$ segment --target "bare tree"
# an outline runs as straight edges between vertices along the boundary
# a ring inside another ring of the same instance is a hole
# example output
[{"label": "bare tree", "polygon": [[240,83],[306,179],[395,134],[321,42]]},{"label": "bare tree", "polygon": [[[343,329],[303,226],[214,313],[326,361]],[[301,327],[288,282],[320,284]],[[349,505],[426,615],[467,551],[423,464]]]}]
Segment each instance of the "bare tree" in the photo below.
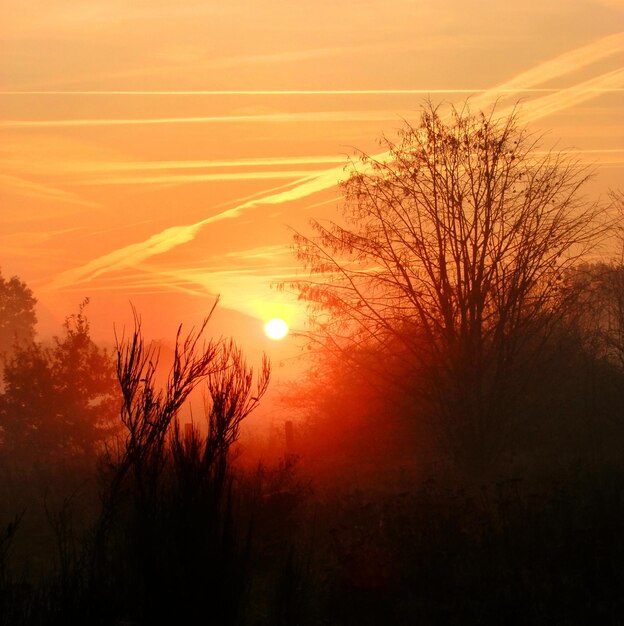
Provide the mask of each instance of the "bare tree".
[{"label": "bare tree", "polygon": [[624,229],[623,225],[624,211],[624,193],[620,191],[612,191],[609,195],[615,219],[615,253],[609,262],[587,263],[577,268],[566,276],[566,285],[575,300],[574,311],[579,318],[576,322],[580,329],[583,342],[595,354],[606,359],[624,369]]},{"label": "bare tree", "polygon": [[455,457],[475,466],[497,456],[509,435],[513,373],[521,354],[531,342],[536,345],[558,308],[562,273],[593,246],[605,229],[600,207],[585,200],[580,191],[591,174],[562,153],[539,151],[539,140],[518,125],[516,111],[507,116],[472,114],[467,105],[461,110],[452,109],[448,122],[432,104],[423,106],[419,126],[404,125],[397,142],[382,139],[389,158],[379,161],[365,154],[351,164],[343,189],[342,223],[312,223],[315,236],[295,235],[296,254],[312,275],[296,284],[301,298],[309,303],[314,331],[310,334],[349,355],[347,348],[371,344],[394,355],[401,353],[415,369],[414,384],[420,381],[429,398],[430,414]]},{"label": "bare tree", "polygon": [[180,485],[191,485],[198,480],[209,480],[218,492],[226,485],[228,463],[231,446],[238,440],[241,423],[258,405],[268,388],[270,377],[270,363],[264,355],[260,371],[255,378],[253,368],[248,366],[240,348],[232,341],[222,342],[215,358],[215,366],[206,378],[205,414],[207,425],[207,431],[204,438],[200,435],[199,430],[192,425],[189,433],[184,436],[180,433],[179,421],[175,420],[172,441],[172,453]]},{"label": "bare tree", "polygon": [[139,487],[144,483],[154,485],[167,457],[165,450],[167,435],[170,425],[194,388],[222,365],[218,362],[219,342],[211,341],[201,343],[210,314],[197,331],[192,331],[182,340],[180,326],[176,338],[173,362],[164,391],[157,389],[155,378],[160,353],[152,346],[146,346],[141,333],[141,321],[135,313],[135,329],[128,340],[122,339],[117,344],[118,365],[117,372],[123,398],[121,420],[127,430],[127,435],[123,457],[119,467],[120,476],[132,468]]},{"label": "bare tree", "polygon": [[151,344],[147,344],[142,334],[141,319],[134,310],[134,328],[128,337],[124,335],[117,339],[117,375],[122,394],[121,421],[126,431],[124,439],[117,451],[109,451],[107,462],[110,476],[106,476],[101,516],[96,527],[93,553],[94,565],[101,558],[110,526],[123,498],[124,489],[130,482],[134,496],[145,503],[154,500],[161,485],[160,478],[168,459],[167,439],[172,423],[194,388],[218,368],[219,341],[203,341],[203,334],[216,304],[198,330],[193,330],[183,339],[181,325],[177,331],[173,361],[164,390],[158,388],[156,378],[160,352]]},{"label": "bare tree", "polygon": [[[205,611],[205,604],[190,601],[199,597],[206,599],[218,623],[233,623],[245,585],[249,535],[238,526],[232,489],[233,475],[229,463],[231,446],[237,440],[241,422],[258,404],[268,387],[270,368],[266,357],[257,376],[247,365],[240,349],[232,341],[203,339],[209,316],[200,327],[185,336],[178,330],[172,364],[166,382],[159,386],[159,351],[143,339],[140,318],[135,314],[134,330],[117,341],[117,373],[123,397],[121,419],[126,432],[118,451],[108,455],[108,474],[104,476],[102,511],[95,527],[90,561],[91,587],[99,587],[120,569],[128,573],[125,581],[132,589],[136,604],[151,619],[179,619],[194,624]],[[207,430],[202,433],[192,425],[181,434],[179,419],[180,410],[194,389],[205,382],[210,397],[206,409]]]},{"label": "bare tree", "polygon": [[[180,479],[192,482],[206,479],[224,485],[229,448],[238,439],[240,424],[257,406],[268,387],[270,376],[270,364],[265,356],[254,388],[254,370],[248,367],[239,347],[233,341],[215,340],[204,341],[203,336],[214,307],[199,328],[182,337],[182,328],[178,328],[172,365],[164,389],[159,388],[156,379],[159,357],[159,351],[143,339],[140,316],[134,311],[134,328],[128,337],[123,336],[117,340],[117,374],[122,394],[121,420],[127,433],[117,456],[109,455],[109,464],[113,473],[108,481],[99,533],[105,532],[110,519],[119,503],[125,482],[130,478],[133,491],[138,498],[150,500],[162,486],[161,474],[171,459]],[[206,402],[207,433],[203,441],[198,432],[193,429],[189,438],[180,435],[178,413],[194,389],[202,382],[206,383],[210,398]]]}]

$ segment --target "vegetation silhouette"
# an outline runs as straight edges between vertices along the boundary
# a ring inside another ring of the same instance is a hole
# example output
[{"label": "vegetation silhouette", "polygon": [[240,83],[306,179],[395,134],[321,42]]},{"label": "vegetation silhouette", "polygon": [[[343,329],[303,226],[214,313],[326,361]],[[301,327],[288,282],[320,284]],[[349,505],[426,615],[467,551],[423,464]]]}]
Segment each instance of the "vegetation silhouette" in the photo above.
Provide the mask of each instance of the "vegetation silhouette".
[{"label": "vegetation silhouette", "polygon": [[[624,607],[624,497],[624,421],[624,245],[619,223],[581,195],[588,173],[560,154],[537,151],[538,141],[517,125],[516,115],[474,114],[466,107],[445,118],[429,103],[418,126],[406,126],[397,143],[385,141],[391,159],[382,163],[363,155],[346,179],[343,222],[314,225],[316,234],[296,237],[296,250],[313,274],[296,285],[312,314],[311,370],[285,394],[287,417],[284,424],[286,447],[258,464],[240,432],[246,418],[265,400],[271,372],[266,358],[255,373],[234,341],[208,337],[209,318],[185,335],[179,327],[169,363],[144,336],[140,316],[134,311],[134,327],[118,336],[113,355],[94,344],[83,304],[51,345],[34,342],[34,295],[16,276],[0,289],[0,310],[27,311],[4,320],[12,344],[6,355],[0,404],[0,626],[202,624],[254,626],[421,624],[621,624]],[[605,235],[611,235],[618,252],[599,261],[585,257]],[[185,421],[191,397],[204,390],[203,420]],[[622,195],[614,192],[610,208],[622,215]]]},{"label": "vegetation silhouette", "polygon": [[[0,623],[77,624],[111,624],[123,619],[138,623],[160,623],[161,619],[194,623],[207,613],[204,602],[209,599],[211,619],[220,624],[237,623],[242,597],[248,587],[246,575],[252,515],[251,504],[257,498],[250,486],[245,512],[239,493],[234,493],[230,458],[232,445],[237,441],[241,422],[257,407],[268,387],[271,367],[265,357],[257,377],[233,341],[203,340],[208,320],[185,336],[178,330],[171,367],[164,387],[159,388],[156,378],[159,351],[143,339],[140,317],[135,313],[135,330],[117,341],[117,378],[121,391],[120,421],[124,430],[97,455],[95,445],[90,449],[99,459],[99,505],[92,506],[91,521],[76,529],[76,492],[65,497],[54,508],[44,501],[45,514],[56,546],[52,569],[38,577],[13,578],[6,569],[9,547],[20,526],[21,514],[7,524],[0,545],[0,606],[4,608]],[[190,424],[182,430],[178,411],[199,384],[205,384],[206,426]],[[78,336],[93,351],[86,337],[88,325],[82,312],[66,321],[67,339],[56,341],[56,349],[69,352]],[[75,370],[60,369],[55,373],[61,382],[76,381],[91,371],[92,359],[78,359]],[[47,457],[50,465],[64,461],[57,455]],[[8,368],[4,378],[11,382],[14,369]],[[88,490],[93,498],[94,485],[84,487],[79,496]],[[3,469],[10,469],[11,459],[3,458]],[[93,415],[82,414],[86,423]],[[77,385],[87,401],[84,387]],[[44,351],[39,345],[29,350]]]},{"label": "vegetation silhouette", "polygon": [[603,206],[588,202],[581,192],[591,174],[574,159],[557,152],[541,152],[539,140],[518,124],[516,111],[504,116],[496,112],[473,114],[467,106],[451,110],[448,120],[430,102],[422,107],[419,125],[404,124],[397,141],[381,140],[389,156],[381,162],[363,153],[349,167],[343,190],[342,222],[311,222],[316,235],[295,234],[296,253],[312,276],[293,285],[309,306],[314,326],[310,336],[348,360],[364,346],[393,362],[401,357],[403,370],[409,369],[414,394],[427,405],[419,418],[428,420],[441,450],[462,474],[487,472],[509,453],[509,442],[515,438],[526,375],[534,368],[542,346],[568,306],[560,282],[567,269],[592,250],[608,230]]},{"label": "vegetation silhouette", "polygon": [[[233,342],[202,340],[209,316],[198,329],[183,337],[179,328],[176,338],[173,361],[164,389],[158,389],[155,381],[158,353],[146,345],[141,333],[140,319],[135,314],[135,329],[127,339],[123,337],[117,343],[117,373],[123,397],[121,419],[127,432],[120,455],[107,458],[108,471],[101,515],[95,531],[92,577],[96,586],[111,569],[111,541],[117,549],[117,566],[128,570],[126,596],[134,609],[132,617],[148,624],[161,619],[196,622],[205,614],[205,606],[196,599],[210,600],[211,617],[218,623],[234,623],[245,581],[246,549],[244,530],[237,528],[233,515],[232,480],[229,464],[230,448],[237,438],[241,421],[256,407],[269,386],[270,366],[265,358],[254,388],[254,374]],[[202,382],[206,383],[206,426],[204,435],[193,425],[185,432],[181,431],[178,416],[179,410],[194,388]],[[124,536],[118,537],[114,526],[121,516]]]},{"label": "vegetation silhouette", "polygon": [[22,467],[44,466],[54,460],[69,463],[73,460],[93,461],[97,452],[103,450],[104,443],[110,438],[116,427],[119,398],[112,356],[105,350],[99,348],[90,337],[90,327],[85,311],[88,299],[80,305],[78,313],[68,316],[63,324],[64,336],[54,338],[51,347],[33,341],[16,343],[4,366],[4,391],[0,398],[0,424],[3,434],[3,453]]},{"label": "vegetation silhouette", "polygon": [[10,352],[16,343],[33,341],[35,335],[36,315],[35,310],[36,300],[28,286],[15,275],[7,281],[0,272],[0,357]]}]

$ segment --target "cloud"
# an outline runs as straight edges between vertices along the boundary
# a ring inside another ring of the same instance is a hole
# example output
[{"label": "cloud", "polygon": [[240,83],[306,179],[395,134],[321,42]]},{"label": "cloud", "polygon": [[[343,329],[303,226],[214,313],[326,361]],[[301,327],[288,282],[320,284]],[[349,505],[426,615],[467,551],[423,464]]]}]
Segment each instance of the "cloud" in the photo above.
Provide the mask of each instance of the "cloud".
[{"label": "cloud", "polygon": [[277,244],[273,245],[261,246],[245,250],[231,252],[224,255],[225,258],[233,258],[242,260],[255,259],[273,260],[278,256],[287,255],[291,255],[291,245]]},{"label": "cloud", "polygon": [[509,90],[517,90],[542,84],[556,78],[561,77],[593,64],[598,61],[621,52],[624,48],[624,32],[620,32],[605,37],[557,56],[503,83],[493,90],[495,92],[502,89]]},{"label": "cloud", "polygon": [[279,170],[275,171],[264,171],[208,174],[183,174],[175,175],[171,174],[165,175],[160,174],[151,176],[134,176],[104,177],[94,178],[73,183],[77,185],[126,185],[149,184],[172,184],[206,182],[235,181],[284,179],[300,179],[304,177],[315,176],[316,170]]},{"label": "cloud", "polygon": [[37,183],[20,177],[0,174],[0,185],[6,192],[38,200],[54,202],[59,202],[82,206],[92,207],[97,206],[95,203],[87,201],[72,193],[58,189],[54,187]]},{"label": "cloud", "polygon": [[139,263],[151,257],[193,240],[197,232],[208,221],[204,221],[190,225],[170,227],[148,238],[147,240],[123,247],[100,257],[79,268],[62,273],[51,283],[50,288],[57,288],[96,278],[112,268],[128,267]]},{"label": "cloud", "polygon": [[[135,294],[151,295],[164,294],[174,291],[204,298],[219,293],[221,306],[243,312],[256,317],[265,318],[277,310],[281,316],[288,319],[291,324],[303,324],[305,317],[301,306],[290,293],[269,289],[272,283],[297,279],[300,267],[296,266],[271,264],[264,267],[215,267],[211,265],[203,267],[154,269],[144,265],[136,267],[131,273],[125,275],[122,283],[113,277],[101,280],[89,289],[94,292],[125,291]],[[69,289],[81,290],[77,285]]]},{"label": "cloud", "polygon": [[[149,184],[177,184],[216,181],[266,180],[277,179],[299,179],[317,174],[320,170],[313,166],[325,166],[344,162],[344,156],[313,155],[303,156],[203,160],[151,161],[127,161],[117,155],[97,154],[86,152],[71,154],[71,145],[50,151],[44,142],[44,151],[39,145],[27,150],[20,144],[0,147],[0,167],[8,172],[33,174],[67,178],[66,185],[126,185]],[[310,166],[310,169],[273,169],[292,166]],[[209,173],[201,173],[196,170],[208,170]],[[210,170],[227,170],[218,173]]]},{"label": "cloud", "polygon": [[201,228],[209,224],[237,217],[243,208],[253,205],[252,201],[223,211],[193,224],[170,227],[153,235],[146,240],[122,247],[95,259],[80,267],[59,274],[49,285],[50,289],[65,287],[94,279],[111,270],[135,266],[152,257],[170,250],[193,240]]},{"label": "cloud", "polygon": [[76,227],[67,228],[48,231],[31,231],[31,230],[6,234],[0,234],[0,245],[4,255],[14,257],[24,257],[28,258],[39,252],[43,244],[49,249],[51,241],[58,237],[71,233],[74,233],[80,229]]},{"label": "cloud", "polygon": [[553,94],[522,104],[523,120],[532,121],[585,102],[595,97],[596,91],[601,89],[620,88],[624,85],[624,69],[619,69],[601,75]]},{"label": "cloud", "polygon": [[111,126],[189,124],[230,123],[291,123],[314,122],[382,121],[395,120],[401,116],[409,116],[411,112],[407,111],[402,113],[382,110],[345,110],[341,111],[316,111],[292,113],[278,113],[247,115],[206,116],[196,117],[133,118],[44,120],[0,120],[0,129],[27,129]]},{"label": "cloud", "polygon": [[269,157],[263,158],[244,158],[221,160],[190,160],[168,161],[122,161],[86,163],[80,162],[61,164],[63,171],[78,172],[142,171],[182,169],[201,169],[224,168],[256,167],[294,165],[324,165],[342,162],[343,158],[336,156],[320,156]]},{"label": "cloud", "polygon": [[[360,96],[383,95],[469,95],[484,92],[484,87],[473,87],[471,88],[429,88],[407,89],[357,89],[281,90],[162,90],[16,90],[0,90],[0,95],[6,95],[39,96],[43,95],[64,96]],[[556,92],[560,88],[548,87],[509,87],[507,82],[491,90],[499,94],[534,94]],[[619,89],[601,89],[600,92],[615,91],[623,91]],[[579,69],[587,64],[580,63],[575,69]]]},{"label": "cloud", "polygon": [[[53,284],[59,287],[93,278],[111,270],[136,264],[150,257],[191,241],[203,226],[216,221],[237,217],[243,210],[263,205],[276,205],[306,197],[332,188],[343,175],[343,168],[332,168],[314,176],[305,178],[288,189],[258,197],[193,224],[169,228],[142,242],[135,243],[93,260],[85,265],[60,275]],[[624,49],[624,32],[601,39],[551,59],[499,85],[476,97],[472,102],[473,108],[486,106],[495,101],[502,89],[520,89],[530,87],[567,74]],[[624,82],[624,70],[616,70],[566,89],[532,100],[526,114],[533,121],[587,100],[596,96],[601,88],[621,87]],[[373,157],[380,160],[389,156],[384,152]]]}]

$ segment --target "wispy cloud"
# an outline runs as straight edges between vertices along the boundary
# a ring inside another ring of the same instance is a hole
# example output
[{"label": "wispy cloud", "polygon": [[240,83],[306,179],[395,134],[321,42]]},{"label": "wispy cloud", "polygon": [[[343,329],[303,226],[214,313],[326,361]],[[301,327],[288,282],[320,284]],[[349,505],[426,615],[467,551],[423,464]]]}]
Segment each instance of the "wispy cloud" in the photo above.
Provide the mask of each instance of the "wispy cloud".
[{"label": "wispy cloud", "polygon": [[[319,171],[315,166],[335,165],[344,162],[344,156],[336,155],[332,156],[322,155],[204,160],[130,161],[98,155],[94,157],[82,158],[75,156],[63,159],[63,153],[55,151],[38,156],[22,156],[19,145],[6,152],[6,156],[0,158],[0,167],[9,173],[22,174],[26,173],[58,177],[66,180],[66,184],[76,185],[116,185],[188,183],[216,181],[289,179],[313,176]],[[274,168],[307,166],[311,169],[273,169]],[[206,169],[211,173],[196,173]],[[226,170],[226,172],[212,173],[216,170]],[[122,173],[126,175],[110,176]],[[182,169],[187,173],[181,174]]]},{"label": "wispy cloud", "polygon": [[189,160],[167,161],[126,161],[85,163],[79,162],[61,164],[63,171],[86,172],[101,171],[105,172],[132,171],[147,171],[185,169],[239,168],[244,167],[262,167],[300,165],[323,165],[339,163],[343,161],[341,156],[315,156],[270,157],[254,158],[244,158],[221,160]]},{"label": "wispy cloud", "polygon": [[0,247],[4,257],[29,258],[39,255],[43,245],[49,252],[54,246],[53,241],[65,235],[78,231],[79,227],[71,227],[62,229],[46,231],[26,231],[0,234]]},{"label": "wispy cloud", "polygon": [[51,120],[0,120],[0,129],[32,129],[110,126],[192,124],[233,123],[291,123],[314,122],[382,121],[395,120],[402,115],[409,116],[411,112],[391,112],[383,110],[345,110],[341,111],[317,111],[290,113],[273,113],[267,114],[182,117],[139,118],[83,119]]},{"label": "wispy cloud", "polygon": [[[512,89],[525,87],[544,82],[572,72],[583,66],[591,64],[600,59],[622,51],[624,47],[624,33],[618,33],[561,55],[537,66],[477,96],[471,103],[474,108],[485,107],[494,102],[502,89]],[[534,121],[588,100],[596,96],[601,88],[622,88],[624,84],[624,70],[615,70],[566,89],[559,90],[551,94],[534,99],[523,106],[524,121]],[[313,179],[304,181],[295,188],[268,196],[262,200],[262,204],[278,204],[302,198],[312,194],[332,187],[343,175],[343,168],[333,168]],[[378,160],[384,160],[389,156],[385,151],[373,157]]]},{"label": "wispy cloud", "polygon": [[78,268],[60,274],[51,284],[51,288],[65,287],[86,280],[94,279],[112,268],[127,267],[141,262],[151,257],[162,253],[193,240],[197,232],[208,222],[205,220],[196,224],[171,227],[151,236],[147,240],[123,247],[98,258]]},{"label": "wispy cloud", "polygon": [[[268,194],[234,207],[194,224],[169,228],[142,242],[135,243],[98,258],[82,266],[61,275],[53,282],[58,287],[93,278],[109,270],[138,263],[154,255],[191,241],[202,227],[214,221],[236,217],[245,209],[262,205],[275,205],[303,198],[334,187],[343,174],[343,168],[332,168],[312,177],[308,177],[286,190]],[[496,99],[501,89],[527,88],[570,73],[597,60],[621,51],[624,47],[624,33],[601,39],[549,60],[478,96],[472,102],[473,107],[485,107]],[[620,87],[624,86],[624,74],[620,69],[580,83],[572,87],[532,100],[527,111],[528,118],[533,121],[585,101],[601,92],[595,89]],[[378,159],[388,158],[386,152],[374,156]]]},{"label": "wispy cloud", "polygon": [[[149,90],[10,90],[0,90],[0,95],[9,96],[40,96],[44,95],[59,96],[316,96],[332,96],[409,95],[463,95],[480,93],[491,88],[477,87],[470,88],[372,89],[296,90]],[[560,88],[532,87],[507,87],[501,86],[494,89],[499,94],[517,94],[521,93],[534,94],[556,92]],[[621,92],[622,88],[596,90],[602,92]],[[577,67],[578,69],[588,64],[581,61]]]},{"label": "wispy cloud", "polygon": [[[295,280],[298,275],[299,267],[287,264],[274,263],[270,265],[249,267],[216,267],[212,265],[187,268],[153,268],[144,264],[133,267],[132,271],[125,273],[122,283],[114,276],[104,277],[89,288],[94,292],[125,291],[132,294],[153,295],[178,292],[203,298],[220,294],[222,306],[240,311],[253,316],[264,318],[278,311],[280,316],[288,319],[290,325],[303,324],[305,317],[301,308],[290,294],[280,291],[270,289],[271,284],[285,280]],[[81,291],[82,287],[78,285],[68,286],[69,291]]]},{"label": "wispy cloud", "polygon": [[[618,54],[624,50],[624,32],[619,32],[600,39],[562,54],[522,73],[498,86],[498,90],[504,89],[509,90],[522,89],[535,86],[569,74],[591,65],[602,59]],[[597,84],[593,89],[601,89]],[[615,88],[621,88],[621,84]]]},{"label": "wispy cloud", "polygon": [[292,254],[290,245],[278,244],[276,245],[261,246],[245,250],[234,251],[224,255],[225,258],[231,258],[243,260],[247,260],[252,259],[256,260],[260,259],[265,260],[273,260],[279,256]]},{"label": "wispy cloud", "polygon": [[91,207],[98,206],[94,203],[83,199],[77,195],[51,186],[38,183],[19,177],[0,174],[0,185],[5,191],[5,193],[12,193],[16,195],[44,201],[62,202],[63,203]]},{"label": "wispy cloud", "polygon": [[315,170],[275,170],[273,171],[258,171],[227,173],[201,174],[175,174],[147,176],[126,176],[93,178],[72,183],[76,185],[129,185],[152,184],[172,184],[206,182],[240,181],[286,179],[299,179],[317,174]]},{"label": "wispy cloud", "polygon": [[[623,148],[601,149],[579,149],[559,150],[560,153],[574,156],[579,165],[586,165],[600,167],[620,167],[624,166],[624,146]],[[536,151],[536,154],[545,154],[545,151]]]},{"label": "wispy cloud", "polygon": [[523,104],[522,109],[523,119],[527,121],[533,121],[582,103],[595,97],[595,88],[623,87],[624,83],[624,67],[601,75],[558,92]]},{"label": "wispy cloud", "polygon": [[[429,94],[448,95],[464,95],[481,93],[485,91],[501,95],[526,93],[555,92],[557,88],[537,87],[551,80],[562,77],[622,51],[624,44],[624,33],[620,32],[605,37],[557,56],[503,83],[492,89],[475,86],[441,89],[357,89],[301,90],[283,89],[261,90],[71,90],[8,90],[0,91],[0,95],[49,95],[80,96],[91,95],[142,96],[262,96],[359,95],[425,95]],[[309,58],[338,51],[352,50],[353,46],[342,48],[326,48],[259,55],[251,55],[213,60],[210,62],[230,64],[244,62],[274,62],[278,59],[287,60],[295,55]],[[603,2],[621,6],[623,0],[603,0]],[[141,68],[141,73],[145,73],[145,68]]]}]

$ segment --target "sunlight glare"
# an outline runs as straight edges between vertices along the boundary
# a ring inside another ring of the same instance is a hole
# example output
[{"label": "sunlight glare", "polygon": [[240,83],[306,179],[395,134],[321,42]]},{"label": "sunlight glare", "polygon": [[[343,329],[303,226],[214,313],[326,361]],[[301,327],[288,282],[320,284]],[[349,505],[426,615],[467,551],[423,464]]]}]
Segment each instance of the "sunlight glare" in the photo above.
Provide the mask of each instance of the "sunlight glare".
[{"label": "sunlight glare", "polygon": [[286,322],[282,319],[278,318],[274,318],[265,323],[265,332],[268,337],[274,340],[280,340],[284,338],[288,332],[288,326]]}]

